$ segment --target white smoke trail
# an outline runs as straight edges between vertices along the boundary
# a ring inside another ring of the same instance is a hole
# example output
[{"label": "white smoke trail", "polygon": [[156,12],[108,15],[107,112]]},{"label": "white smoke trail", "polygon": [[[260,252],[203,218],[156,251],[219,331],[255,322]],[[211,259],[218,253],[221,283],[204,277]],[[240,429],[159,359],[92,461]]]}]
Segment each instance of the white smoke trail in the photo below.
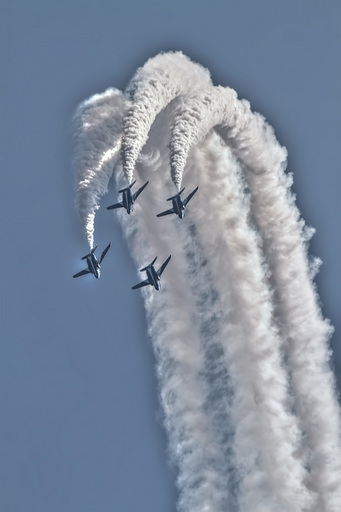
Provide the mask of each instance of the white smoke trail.
[{"label": "white smoke trail", "polygon": [[[318,493],[319,499],[315,511],[334,512],[341,509],[341,483],[340,414],[335,391],[335,381],[329,365],[330,354],[327,343],[332,331],[328,321],[323,320],[318,304],[318,299],[310,275],[304,226],[290,190],[292,178],[283,174],[286,163],[286,151],[281,148],[276,140],[272,130],[261,116],[249,116],[249,120],[244,130],[235,138],[234,145],[239,148],[238,154],[246,164],[246,175],[252,196],[252,211],[263,239],[264,250],[272,269],[271,281],[274,286],[277,322],[285,336],[297,412],[306,436],[307,463],[310,470],[309,485]],[[248,104],[243,107],[249,111]],[[265,145],[269,151],[264,151]]]},{"label": "white smoke trail", "polygon": [[128,102],[121,91],[111,88],[101,94],[97,94],[80,104],[76,111],[73,119],[74,125],[74,157],[73,166],[75,171],[76,187],[76,206],[79,212],[84,233],[91,249],[94,244],[94,225],[95,213],[99,207],[100,198],[108,191],[108,184],[119,155],[121,143],[123,115],[128,107]]},{"label": "white smoke trail", "polygon": [[[160,394],[165,417],[165,426],[169,436],[171,456],[179,468],[178,485],[180,493],[179,510],[209,512],[224,509],[227,503],[224,475],[220,474],[216,466],[220,458],[210,427],[210,420],[204,412],[204,396],[200,379],[200,370],[203,364],[200,349],[200,337],[194,323],[195,312],[192,308],[193,300],[190,289],[182,278],[186,273],[186,259],[182,245],[177,243],[178,237],[176,226],[172,225],[164,229],[150,208],[153,197],[166,195],[161,180],[154,180],[139,199],[133,218],[123,214],[121,220],[133,255],[140,267],[149,261],[157,254],[165,258],[171,251],[172,260],[163,279],[164,285],[161,294],[156,294],[147,288],[144,292],[144,296],[150,335],[152,339],[157,361],[157,370],[160,382]],[[168,152],[159,170],[166,176]],[[143,166],[138,165],[138,175],[144,180]]]},{"label": "white smoke trail", "polygon": [[[271,324],[271,297],[264,281],[261,259],[255,234],[248,225],[248,206],[243,199],[244,194],[239,182],[235,164],[225,149],[213,139],[209,148],[190,155],[191,168],[198,169],[195,182],[200,183],[201,190],[205,190],[205,209],[193,208],[190,213],[195,216],[197,230],[204,245],[215,285],[225,309],[224,334],[223,344],[227,357],[227,362],[235,388],[235,408],[234,415],[236,434],[235,450],[237,459],[242,466],[245,477],[241,485],[241,510],[268,511],[308,510],[312,500],[303,483],[306,472],[294,453],[298,446],[298,428],[295,419],[288,409],[289,403],[286,378],[281,365],[278,334]],[[225,201],[228,207],[220,208]],[[192,163],[195,154],[196,165]]]},{"label": "white smoke trail", "polygon": [[234,116],[234,112],[236,107],[237,95],[233,89],[212,86],[201,92],[183,95],[177,110],[172,128],[172,135],[170,143],[170,158],[171,176],[174,183],[179,190],[181,186],[183,174],[189,154],[191,148],[201,143],[211,129],[223,120],[232,120]]},{"label": "white smoke trail", "polygon": [[[168,189],[170,185],[167,172],[169,155],[170,121],[174,114],[174,106],[170,105],[158,118],[151,130],[146,152],[152,154],[156,151],[149,144],[155,144],[164,160],[156,168],[148,170],[159,173],[150,183],[147,194],[141,196],[139,217],[143,218],[149,232],[149,240],[153,232],[156,237],[152,244],[150,240],[147,247],[160,245],[160,240],[167,236],[170,252],[182,250],[172,256],[171,280],[180,284],[183,301],[177,300],[178,308],[192,309],[192,325],[198,335],[199,330],[201,341],[201,350],[204,366],[195,365],[196,380],[200,376],[201,407],[210,411],[210,415],[205,414],[208,432],[204,435],[207,441],[212,435],[210,442],[210,457],[206,464],[214,476],[214,482],[206,489],[206,493],[215,504],[212,510],[226,510],[224,503],[228,503],[228,509],[232,512],[236,511],[235,496],[237,489],[236,470],[233,466],[233,456],[231,445],[233,435],[229,415],[230,411],[229,396],[231,392],[226,381],[228,377],[221,355],[219,330],[220,326],[221,304],[216,302],[205,268],[205,263],[200,258],[200,247],[196,244],[192,230],[193,225],[183,224],[175,221],[170,223],[171,219],[156,219],[155,214],[158,210],[156,205],[153,211],[151,204],[159,202],[159,209],[164,209],[164,200],[169,194]],[[173,261],[183,258],[185,252],[187,261],[175,271]],[[222,506],[217,508],[217,491],[220,487]],[[207,499],[200,498],[200,503],[204,511]],[[163,318],[168,318],[168,307],[162,310]],[[188,482],[184,481],[184,494],[188,489]],[[182,334],[182,345],[189,335]],[[178,463],[181,472],[182,463],[178,456]],[[195,510],[191,505],[184,510]],[[148,179],[146,175],[142,177],[142,182]],[[136,171],[141,175],[139,164]],[[216,392],[220,395],[219,400],[216,399]],[[205,392],[208,398],[203,402]],[[173,322],[178,323],[175,315]],[[199,497],[199,488],[195,493]],[[227,393],[221,397],[222,392]],[[219,389],[215,386],[219,383]]]},{"label": "white smoke trail", "polygon": [[197,90],[211,83],[208,70],[193,62],[181,52],[173,52],[158,55],[148,60],[143,67],[138,69],[126,90],[126,94],[133,103],[124,121],[124,133],[122,141],[122,149],[121,153],[124,170],[128,183],[132,182],[135,165],[140,152],[147,140],[149,131],[158,113],[179,95],[190,90]]},{"label": "white smoke trail", "polygon": [[[178,52],[153,57],[136,73],[126,92],[132,104],[118,91],[110,91],[92,98],[80,106],[76,118],[77,125],[76,142],[77,203],[90,247],[93,243],[93,227],[100,196],[106,192],[112,169],[118,158],[123,130],[121,153],[123,168],[116,166],[116,178],[132,181],[134,169],[141,184],[153,175],[148,187],[139,198],[133,216],[118,213],[137,266],[144,265],[158,254],[161,260],[172,253],[172,259],[166,271],[162,293],[143,288],[149,328],[156,356],[161,398],[172,456],[178,467],[179,509],[184,512],[251,512],[311,512],[333,512],[340,509],[340,465],[339,413],[328,363],[327,339],[330,328],[320,315],[314,289],[309,279],[306,252],[299,215],[288,192],[289,182],[283,171],[284,152],[261,116],[251,113],[248,102],[238,100],[235,92],[229,88],[213,87],[207,71]],[[191,204],[187,219],[156,219],[155,214],[164,209],[163,199],[171,195],[171,183],[167,178],[169,147],[171,154],[171,174],[173,183],[180,190],[184,172],[200,190]],[[240,168],[228,150],[219,143],[213,128],[232,149],[235,156],[241,160],[250,192],[243,188]],[[293,397],[288,395],[288,377]],[[240,471],[241,481],[232,465]],[[139,154],[145,144],[145,154]]]},{"label": "white smoke trail", "polygon": [[[323,321],[318,307],[315,293],[309,277],[309,268],[298,210],[293,206],[293,198],[287,195],[288,181],[283,173],[283,164],[286,155],[277,142],[270,127],[268,127],[261,116],[252,114],[247,102],[236,102],[236,96],[228,89],[212,88],[204,93],[183,98],[174,121],[171,149],[171,167],[173,180],[180,183],[191,147],[201,142],[209,130],[215,127],[227,143],[231,145],[235,153],[246,165],[248,183],[251,191],[253,215],[263,237],[265,254],[269,262],[276,291],[276,303],[277,323],[288,342],[289,361],[297,412],[309,451],[308,466],[310,470],[309,486],[320,495],[316,510],[331,511],[339,509],[341,503],[340,490],[340,420],[332,373],[328,365],[328,351],[326,343],[330,334],[329,324]],[[324,390],[321,395],[317,390]]]},{"label": "white smoke trail", "polygon": [[[195,310],[191,306],[193,299],[190,288],[186,284],[183,278],[187,271],[186,248],[179,244],[176,226],[172,224],[165,230],[150,207],[154,198],[167,196],[167,173],[169,154],[168,149],[169,135],[168,124],[165,120],[161,123],[167,127],[167,135],[157,127],[152,139],[157,145],[158,150],[147,147],[147,154],[142,156],[137,164],[137,173],[142,182],[146,180],[146,169],[150,172],[162,172],[161,178],[153,180],[138,200],[133,216],[129,216],[124,212],[120,217],[134,257],[138,266],[142,266],[158,254],[160,258],[167,256],[171,246],[172,264],[168,267],[162,294],[154,294],[149,290],[144,291],[144,295],[149,327],[157,360],[157,367],[160,383],[160,392],[165,418],[165,424],[169,437],[171,454],[179,469],[178,485],[180,493],[179,510],[203,512],[213,512],[226,509],[229,497],[226,487],[227,464],[222,459],[219,443],[215,440],[210,418],[205,412],[205,396],[201,374],[203,366],[200,344],[201,338],[195,326]],[[100,121],[96,133],[91,133],[91,143],[97,148],[99,140],[103,143],[102,151],[104,155],[110,150],[110,139],[106,138],[107,125],[104,119],[102,127]],[[88,133],[83,129],[82,134],[85,149],[89,147]],[[96,101],[92,105],[95,120],[98,112]],[[116,175],[117,181],[121,179],[118,164]],[[153,158],[157,152],[159,158]],[[96,190],[95,182],[92,190]],[[103,178],[97,175],[99,181]]]}]

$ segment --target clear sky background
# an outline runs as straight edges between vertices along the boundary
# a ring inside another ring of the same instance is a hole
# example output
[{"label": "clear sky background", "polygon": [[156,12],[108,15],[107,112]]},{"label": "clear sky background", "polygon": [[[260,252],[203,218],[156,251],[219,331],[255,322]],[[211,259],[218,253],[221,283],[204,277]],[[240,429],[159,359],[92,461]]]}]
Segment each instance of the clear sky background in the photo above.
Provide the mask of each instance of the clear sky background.
[{"label": "clear sky background", "polygon": [[[2,254],[0,356],[0,512],[125,512],[176,511],[175,471],[167,465],[167,444],[160,420],[153,355],[146,331],[141,294],[130,291],[137,275],[118,226],[105,209],[100,210],[96,222],[96,240],[102,249],[110,240],[113,245],[104,262],[102,280],[96,281],[92,276],[73,281],[72,275],[83,267],[79,259],[88,250],[73,203],[71,116],[79,102],[111,85],[123,89],[138,67],[161,50],[180,50],[211,70],[214,84],[232,87],[274,126],[278,139],[289,151],[289,171],[293,170],[298,203],[304,219],[318,230],[311,244],[311,253],[325,262],[316,280],[324,312],[336,328],[333,343],[339,390],[341,386],[341,318],[340,305],[341,271],[340,202],[341,70],[341,3],[337,0],[240,0],[72,0],[56,2],[41,0],[3,0],[0,5],[1,111],[1,207]],[[116,200],[114,188],[102,204],[109,205]]]}]

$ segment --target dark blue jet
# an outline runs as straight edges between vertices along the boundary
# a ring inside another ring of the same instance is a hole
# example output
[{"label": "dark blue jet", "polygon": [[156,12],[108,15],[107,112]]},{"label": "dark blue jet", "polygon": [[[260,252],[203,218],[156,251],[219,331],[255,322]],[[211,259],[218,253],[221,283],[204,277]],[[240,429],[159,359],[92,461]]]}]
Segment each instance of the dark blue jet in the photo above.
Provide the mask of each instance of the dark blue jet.
[{"label": "dark blue jet", "polygon": [[159,290],[161,286],[160,281],[161,276],[164,270],[171,259],[171,254],[162,265],[157,272],[154,267],[155,260],[156,262],[157,257],[153,260],[151,264],[150,264],[139,271],[146,271],[147,275],[147,279],[132,287],[134,289],[140,288],[148,285],[152,285],[157,290]]},{"label": "dark blue jet", "polygon": [[88,268],[81,271],[74,275],[73,274],[73,278],[76,278],[86,274],[90,273],[94,275],[96,279],[100,279],[100,267],[101,263],[109,249],[111,245],[111,243],[109,243],[109,244],[104,250],[101,255],[99,259],[98,260],[96,256],[94,253],[97,248],[97,244],[94,249],[92,249],[90,253],[81,258],[82,260],[86,259],[88,267]]},{"label": "dark blue jet", "polygon": [[121,190],[118,192],[123,194],[122,198],[122,202],[117,203],[107,207],[107,210],[110,210],[124,207],[126,210],[129,215],[133,210],[133,205],[135,201],[140,194],[148,184],[149,182],[148,180],[138,191],[133,194],[131,190],[131,189],[136,182],[136,179],[132,184],[125,188]]},{"label": "dark blue jet", "polygon": [[157,217],[161,217],[167,215],[175,213],[176,214],[182,219],[184,214],[183,213],[188,203],[193,196],[197,191],[199,187],[197,187],[183,200],[181,199],[181,195],[185,189],[184,187],[178,194],[167,199],[167,201],[172,201],[173,208],[157,214]]}]

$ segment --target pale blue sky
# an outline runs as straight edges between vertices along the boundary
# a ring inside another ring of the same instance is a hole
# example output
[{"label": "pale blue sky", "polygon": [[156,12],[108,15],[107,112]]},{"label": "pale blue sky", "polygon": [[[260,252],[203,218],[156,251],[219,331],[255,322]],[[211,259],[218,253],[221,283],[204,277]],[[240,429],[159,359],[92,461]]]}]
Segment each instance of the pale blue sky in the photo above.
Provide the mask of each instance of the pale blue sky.
[{"label": "pale blue sky", "polygon": [[289,154],[289,168],[294,174],[298,204],[307,222],[318,230],[311,244],[312,253],[325,261],[317,280],[324,311],[336,328],[337,370],[341,376],[341,323],[339,291],[341,287],[340,194],[339,144],[341,132],[340,70],[341,6],[339,1],[219,0],[194,0],[44,1],[4,0],[0,8],[1,96],[1,185],[2,237],[4,249],[2,258],[0,372],[0,479],[1,485],[0,508],[2,512],[122,512],[159,510],[173,512],[176,504],[175,473],[167,466],[166,441],[159,419],[156,382],[151,345],[147,337],[141,295],[130,292],[137,276],[119,229],[105,211],[100,211],[97,221],[97,240],[114,243],[104,262],[102,280],[71,280],[87,247],[73,203],[71,116],[79,101],[112,85],[123,89],[137,67],[161,50],[180,50],[210,69],[214,83],[233,87],[270,121]]}]

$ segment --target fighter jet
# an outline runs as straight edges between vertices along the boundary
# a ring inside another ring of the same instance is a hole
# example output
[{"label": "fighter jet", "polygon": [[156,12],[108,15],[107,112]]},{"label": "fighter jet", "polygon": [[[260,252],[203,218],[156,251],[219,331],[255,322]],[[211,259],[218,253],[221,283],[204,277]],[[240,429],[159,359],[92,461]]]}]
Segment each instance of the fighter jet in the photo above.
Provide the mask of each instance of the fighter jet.
[{"label": "fighter jet", "polygon": [[197,191],[199,187],[197,187],[183,200],[182,201],[181,195],[185,189],[184,187],[178,194],[167,199],[167,201],[172,201],[173,208],[157,214],[157,217],[161,217],[167,215],[175,213],[176,214],[182,219],[184,214],[183,213],[188,203],[193,196]]},{"label": "fighter jet", "polygon": [[72,276],[74,277],[72,278],[76,278],[86,274],[92,273],[95,277],[97,279],[101,278],[100,277],[100,265],[109,249],[111,245],[111,243],[109,243],[109,244],[104,250],[101,255],[99,259],[98,260],[96,256],[94,253],[97,248],[97,244],[90,252],[90,253],[81,258],[82,260],[86,259],[88,267],[88,268],[81,271]]},{"label": "fighter jet", "polygon": [[134,289],[140,288],[148,285],[152,285],[157,290],[159,290],[161,286],[160,279],[163,272],[169,262],[171,258],[171,254],[156,272],[154,266],[155,260],[156,262],[157,257],[147,266],[141,269],[140,272],[146,271],[147,275],[147,280],[143,281],[132,287]]},{"label": "fighter jet", "polygon": [[117,203],[107,207],[107,210],[110,210],[124,207],[126,210],[129,215],[133,210],[133,205],[135,201],[137,198],[147,185],[148,185],[149,181],[147,181],[138,191],[133,194],[131,190],[131,189],[136,182],[136,179],[132,184],[127,187],[118,191],[123,194],[122,198],[122,202]]}]

